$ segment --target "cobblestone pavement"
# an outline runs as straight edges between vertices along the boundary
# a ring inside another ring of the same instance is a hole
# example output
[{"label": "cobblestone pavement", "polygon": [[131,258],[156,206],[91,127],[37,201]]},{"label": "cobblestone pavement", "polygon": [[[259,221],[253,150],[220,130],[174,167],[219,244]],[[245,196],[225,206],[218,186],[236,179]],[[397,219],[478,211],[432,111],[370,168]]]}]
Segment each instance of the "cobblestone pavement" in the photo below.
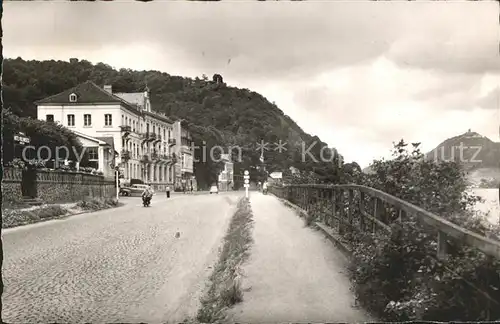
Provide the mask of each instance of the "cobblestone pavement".
[{"label": "cobblestone pavement", "polygon": [[199,306],[199,297],[211,272],[211,266],[217,261],[217,252],[241,193],[226,193],[218,195],[177,196],[168,200],[163,196],[155,196],[150,207],[142,207],[140,198],[122,198],[127,204],[122,207],[14,229],[3,231],[4,256],[3,275],[5,288],[3,296],[3,320],[10,323],[47,322],[90,322],[94,323],[113,322],[179,322],[189,316],[194,316]]}]

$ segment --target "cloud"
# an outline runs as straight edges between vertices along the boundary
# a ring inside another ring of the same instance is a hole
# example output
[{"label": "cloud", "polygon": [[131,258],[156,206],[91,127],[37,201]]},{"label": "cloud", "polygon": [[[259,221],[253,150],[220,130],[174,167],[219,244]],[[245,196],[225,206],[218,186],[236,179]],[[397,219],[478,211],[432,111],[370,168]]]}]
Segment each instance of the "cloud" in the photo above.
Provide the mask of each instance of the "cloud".
[{"label": "cloud", "polygon": [[482,97],[477,101],[477,105],[480,107],[485,109],[498,110],[500,109],[500,86],[491,90],[486,96]]},{"label": "cloud", "polygon": [[483,28],[495,18],[487,10],[495,8],[493,3],[461,4],[462,10],[449,10],[457,4],[426,3],[411,5],[404,3],[370,3],[306,2],[298,4],[290,3],[219,3],[215,5],[200,3],[159,2],[153,3],[91,3],[31,2],[22,4],[6,3],[5,25],[9,26],[5,34],[7,43],[13,42],[18,46],[37,46],[68,47],[89,50],[96,50],[110,46],[121,46],[133,43],[155,43],[161,45],[164,55],[182,65],[189,65],[200,70],[222,70],[238,77],[260,78],[264,75],[275,78],[286,76],[300,78],[314,75],[322,71],[342,66],[359,64],[388,52],[388,57],[400,64],[433,69],[475,71],[498,69],[499,65],[494,65],[497,55],[497,38],[493,29]]},{"label": "cloud", "polygon": [[403,67],[410,66],[453,73],[481,74],[493,71],[500,71],[500,61],[498,53],[498,41],[499,33],[498,28],[492,27],[498,25],[498,15],[492,12],[498,13],[498,6],[492,2],[470,3],[453,3],[447,2],[445,6],[434,6],[426,13],[425,21],[421,21],[421,12],[415,11],[416,18],[410,24],[418,24],[411,33],[393,43],[387,56],[392,60]]},{"label": "cloud", "polygon": [[157,70],[190,77],[220,73],[229,85],[249,89],[261,93],[276,104],[306,131],[337,147],[347,160],[356,160],[363,164],[382,154],[389,153],[393,142],[402,138],[422,142],[431,149],[445,138],[472,128],[487,136],[497,135],[498,122],[493,116],[500,70],[498,51],[498,8],[494,2],[321,2],[233,2],[206,3],[156,1],[152,3],[126,2],[115,3],[59,2],[4,2],[4,56],[32,59],[67,59],[76,57],[94,62],[102,61],[118,68]]}]

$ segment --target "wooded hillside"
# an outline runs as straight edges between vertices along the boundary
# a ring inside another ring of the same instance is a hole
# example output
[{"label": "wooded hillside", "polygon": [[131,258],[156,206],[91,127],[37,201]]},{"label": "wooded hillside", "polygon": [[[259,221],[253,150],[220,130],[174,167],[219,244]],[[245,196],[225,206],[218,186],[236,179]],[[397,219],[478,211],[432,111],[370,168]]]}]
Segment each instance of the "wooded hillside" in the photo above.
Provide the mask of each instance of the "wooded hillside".
[{"label": "wooded hillside", "polygon": [[[145,91],[146,85],[150,88],[153,111],[163,112],[172,117],[186,119],[192,132],[195,143],[202,145],[205,141],[208,150],[215,144],[223,147],[238,146],[243,148],[243,161],[235,164],[235,174],[240,174],[244,168],[248,168],[257,176],[258,171],[249,167],[259,165],[260,152],[256,150],[256,143],[262,140],[269,143],[286,142],[286,151],[274,151],[275,145],[270,145],[269,150],[264,153],[266,170],[270,172],[275,171],[283,171],[293,166],[302,171],[311,171],[317,174],[319,182],[338,181],[338,154],[332,162],[316,162],[311,159],[302,160],[302,147],[309,148],[312,143],[317,143],[309,152],[319,160],[321,147],[328,146],[317,137],[307,134],[288,116],[280,109],[261,95],[251,90],[232,87],[224,83],[223,76],[215,75],[211,78],[204,76],[194,79],[176,76],[156,71],[135,71],[127,69],[116,70],[103,63],[93,64],[84,60],[72,59],[68,62],[62,61],[28,61],[19,58],[4,60],[3,83],[4,107],[11,108],[16,115],[36,117],[36,107],[32,102],[58,93],[89,80],[101,86],[111,84],[115,92],[134,92]],[[205,163],[195,163],[196,176],[202,185],[215,181],[218,165],[209,161]],[[202,155],[199,149],[196,155]]]}]

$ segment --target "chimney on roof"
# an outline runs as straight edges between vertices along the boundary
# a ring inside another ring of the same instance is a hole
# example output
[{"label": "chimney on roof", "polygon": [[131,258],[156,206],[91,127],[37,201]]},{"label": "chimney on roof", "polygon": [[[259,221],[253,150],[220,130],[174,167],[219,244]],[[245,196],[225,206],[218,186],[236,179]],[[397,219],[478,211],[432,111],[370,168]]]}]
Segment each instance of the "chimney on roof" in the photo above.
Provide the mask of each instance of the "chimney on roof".
[{"label": "chimney on roof", "polygon": [[112,94],[112,85],[104,85],[104,90],[111,94]]}]

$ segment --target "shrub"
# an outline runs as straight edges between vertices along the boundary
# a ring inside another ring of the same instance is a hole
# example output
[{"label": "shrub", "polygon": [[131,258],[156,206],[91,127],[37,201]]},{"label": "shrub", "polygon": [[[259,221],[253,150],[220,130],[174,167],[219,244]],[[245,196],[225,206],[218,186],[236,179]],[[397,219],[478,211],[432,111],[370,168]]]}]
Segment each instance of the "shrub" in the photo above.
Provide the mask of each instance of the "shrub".
[{"label": "shrub", "polygon": [[102,208],[103,203],[97,199],[86,199],[88,200],[83,200],[77,203],[77,206],[85,210],[98,210]]},{"label": "shrub", "polygon": [[5,228],[13,227],[38,222],[42,220],[49,219],[68,214],[68,210],[58,205],[49,205],[34,209],[24,210],[3,210],[2,217],[2,227]]},{"label": "shrub", "polygon": [[106,198],[102,199],[96,198],[93,198],[89,199],[83,200],[77,203],[77,206],[85,210],[97,210],[109,208],[118,206],[119,202],[116,198]]},{"label": "shrub", "polygon": [[43,219],[55,217],[59,216],[64,215],[68,212],[65,208],[59,205],[50,205],[48,206],[37,209],[36,209],[32,212],[34,213],[41,219]]},{"label": "shrub", "polygon": [[[358,300],[366,309],[384,321],[430,320],[439,321],[500,319],[500,261],[492,259],[460,242],[454,242],[450,248],[451,254],[446,262],[436,261],[437,233],[421,226],[413,217],[408,216],[389,234],[375,234],[347,230],[343,235],[351,242],[353,249],[353,257],[349,268]],[[423,155],[418,148],[418,144],[413,144],[413,149],[410,153],[404,140],[394,145],[394,159],[389,161],[374,161],[372,167],[374,174],[361,176],[358,182],[386,192],[439,215],[458,225],[483,235],[498,237],[498,229],[487,224],[481,216],[473,212],[472,206],[481,199],[465,192],[467,184],[465,175],[455,162],[436,162],[423,159]]]}]

